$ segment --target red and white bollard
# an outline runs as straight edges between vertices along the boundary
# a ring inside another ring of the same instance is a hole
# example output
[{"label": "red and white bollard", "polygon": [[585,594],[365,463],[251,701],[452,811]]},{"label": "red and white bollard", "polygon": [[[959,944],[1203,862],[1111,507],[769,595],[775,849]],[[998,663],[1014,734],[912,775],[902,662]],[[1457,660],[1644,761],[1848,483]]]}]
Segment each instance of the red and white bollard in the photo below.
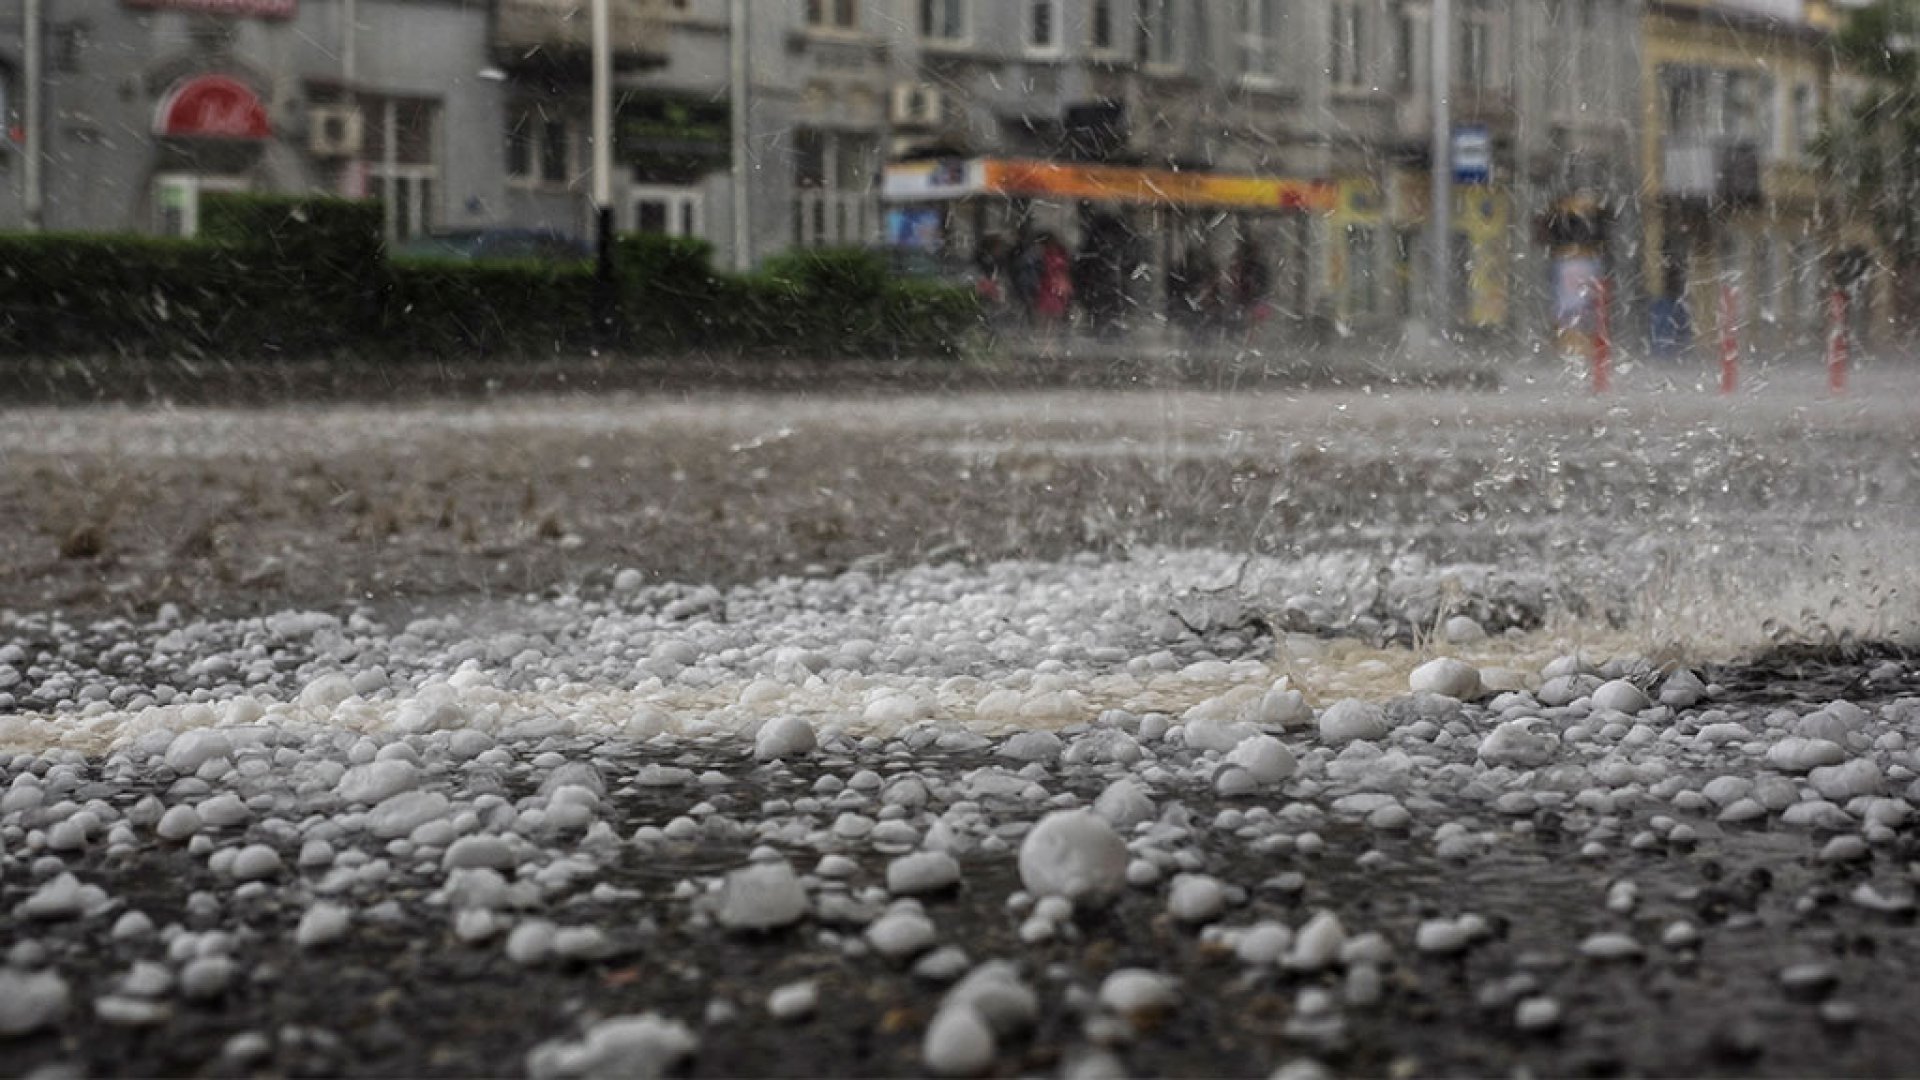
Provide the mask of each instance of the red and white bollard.
[{"label": "red and white bollard", "polygon": [[1610,303],[1611,297],[1610,279],[1602,277],[1596,281],[1594,333],[1592,343],[1592,389],[1596,395],[1610,391],[1611,369]]},{"label": "red and white bollard", "polygon": [[1738,377],[1738,342],[1735,322],[1737,307],[1737,290],[1732,284],[1723,284],[1720,289],[1718,311],[1720,336],[1720,393],[1731,394],[1736,388]]},{"label": "red and white bollard", "polygon": [[1834,395],[1845,392],[1850,361],[1850,337],[1848,327],[1848,298],[1845,291],[1837,289],[1830,294],[1828,309],[1829,329],[1826,357],[1829,389]]}]

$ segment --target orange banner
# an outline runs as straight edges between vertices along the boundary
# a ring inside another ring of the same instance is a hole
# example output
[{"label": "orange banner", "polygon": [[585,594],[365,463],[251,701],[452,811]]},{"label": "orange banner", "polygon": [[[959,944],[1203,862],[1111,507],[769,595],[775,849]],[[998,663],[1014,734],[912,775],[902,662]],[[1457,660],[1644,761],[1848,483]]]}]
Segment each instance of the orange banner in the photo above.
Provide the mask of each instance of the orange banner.
[{"label": "orange banner", "polygon": [[985,192],[1022,196],[1048,196],[1095,201],[1268,210],[1287,210],[1328,213],[1337,206],[1338,186],[1326,181],[1240,176],[1129,167],[1025,161],[991,160],[983,161]]}]

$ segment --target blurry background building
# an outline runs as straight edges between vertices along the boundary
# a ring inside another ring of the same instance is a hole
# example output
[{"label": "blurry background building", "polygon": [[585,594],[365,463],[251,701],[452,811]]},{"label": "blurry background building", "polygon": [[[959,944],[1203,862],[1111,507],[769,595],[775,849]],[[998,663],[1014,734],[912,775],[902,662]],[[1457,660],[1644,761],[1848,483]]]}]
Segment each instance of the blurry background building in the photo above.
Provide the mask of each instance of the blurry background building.
[{"label": "blurry background building", "polygon": [[[618,229],[707,238],[725,265],[748,265],[791,247],[933,243],[961,263],[1043,233],[1061,238],[1115,314],[1159,315],[1202,269],[1222,273],[1252,252],[1275,320],[1348,336],[1395,335],[1423,296],[1431,125],[1430,0],[612,0],[618,77],[614,201]],[[589,235],[590,143],[586,0],[37,0],[43,15],[43,197],[34,223],[25,180],[23,0],[0,12],[0,227],[192,233],[201,190],[322,191],[384,199],[391,236],[504,225]],[[1707,311],[1720,280],[1736,280],[1743,319],[1786,335],[1812,326],[1824,281],[1843,270],[1863,297],[1872,296],[1872,231],[1822,200],[1814,143],[1842,76],[1827,45],[1838,16],[1827,0],[1453,0],[1451,98],[1455,191],[1446,320],[1455,331],[1491,335],[1553,327],[1582,274],[1609,274],[1626,316],[1676,287]],[[1085,170],[1017,190],[930,189],[911,172],[934,162],[1043,161]],[[1168,188],[1165,174],[1268,181],[1269,186]],[[891,166],[916,192],[902,201],[883,198]]]}]

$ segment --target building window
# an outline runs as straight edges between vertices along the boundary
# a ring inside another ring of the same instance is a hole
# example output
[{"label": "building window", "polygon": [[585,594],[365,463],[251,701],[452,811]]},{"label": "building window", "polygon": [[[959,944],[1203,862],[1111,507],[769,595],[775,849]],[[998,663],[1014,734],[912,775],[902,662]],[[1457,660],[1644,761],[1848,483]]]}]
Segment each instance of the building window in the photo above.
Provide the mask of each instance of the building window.
[{"label": "building window", "polygon": [[1803,159],[1813,157],[1820,132],[1820,122],[1817,96],[1813,84],[1801,82],[1794,85],[1792,95],[1795,150]]},{"label": "building window", "polygon": [[806,0],[806,21],[809,27],[826,29],[849,30],[857,28],[857,0]]},{"label": "building window", "polygon": [[1365,26],[1361,0],[1336,0],[1333,8],[1328,72],[1333,86],[1345,88],[1356,88],[1364,86],[1363,59],[1365,55],[1364,40]]},{"label": "building window", "polygon": [[1283,0],[1243,0],[1240,34],[1242,74],[1251,80],[1269,82],[1276,81],[1281,73],[1280,37],[1283,25]]},{"label": "building window", "polygon": [[1410,93],[1414,90],[1417,67],[1418,31],[1414,15],[1409,6],[1404,4],[1395,12],[1394,86],[1396,91],[1403,94]]},{"label": "building window", "polygon": [[1346,227],[1347,257],[1347,279],[1350,315],[1368,315],[1376,313],[1378,298],[1374,227],[1369,225],[1351,224]]},{"label": "building window", "polygon": [[1139,0],[1138,13],[1140,39],[1138,53],[1141,60],[1148,64],[1164,67],[1178,67],[1181,61],[1183,44],[1179,33],[1181,8],[1175,0]]},{"label": "building window", "polygon": [[639,186],[630,190],[630,199],[634,231],[644,234],[678,237],[699,237],[704,235],[704,198],[698,188],[683,186]]},{"label": "building window", "polygon": [[1091,9],[1089,15],[1089,44],[1092,51],[1099,52],[1111,52],[1117,50],[1112,5],[1112,0],[1091,0]]},{"label": "building window", "polygon": [[510,114],[506,143],[506,169],[509,180],[528,186],[567,187],[575,178],[576,127],[569,119],[545,106],[527,106]]},{"label": "building window", "polygon": [[1061,49],[1059,0],[1024,0],[1026,15],[1026,44],[1029,51],[1039,53],[1057,53]]},{"label": "building window", "polygon": [[1459,34],[1459,54],[1458,83],[1463,88],[1481,90],[1492,89],[1496,86],[1493,51],[1493,12],[1483,4],[1474,3],[1468,6],[1464,12]]},{"label": "building window", "polygon": [[879,210],[873,187],[879,156],[879,143],[871,134],[802,127],[795,135],[793,243],[801,247],[862,245],[876,241],[879,233]]},{"label": "building window", "polygon": [[953,43],[965,41],[968,35],[966,1],[962,0],[921,0],[919,11],[919,26],[920,36],[927,41]]}]

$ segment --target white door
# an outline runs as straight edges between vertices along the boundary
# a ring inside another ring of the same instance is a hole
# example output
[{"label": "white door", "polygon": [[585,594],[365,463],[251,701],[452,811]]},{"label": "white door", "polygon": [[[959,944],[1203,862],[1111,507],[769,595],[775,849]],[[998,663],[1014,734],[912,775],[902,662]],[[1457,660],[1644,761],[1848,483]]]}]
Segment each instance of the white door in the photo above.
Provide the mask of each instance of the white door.
[{"label": "white door", "polygon": [[704,198],[699,189],[691,187],[641,186],[630,189],[630,218],[632,230],[639,233],[683,237],[704,237]]},{"label": "white door", "polygon": [[160,236],[187,238],[197,236],[199,228],[199,199],[203,192],[238,192],[248,190],[250,186],[246,178],[242,177],[188,173],[165,173],[156,176],[153,185],[153,231]]}]

